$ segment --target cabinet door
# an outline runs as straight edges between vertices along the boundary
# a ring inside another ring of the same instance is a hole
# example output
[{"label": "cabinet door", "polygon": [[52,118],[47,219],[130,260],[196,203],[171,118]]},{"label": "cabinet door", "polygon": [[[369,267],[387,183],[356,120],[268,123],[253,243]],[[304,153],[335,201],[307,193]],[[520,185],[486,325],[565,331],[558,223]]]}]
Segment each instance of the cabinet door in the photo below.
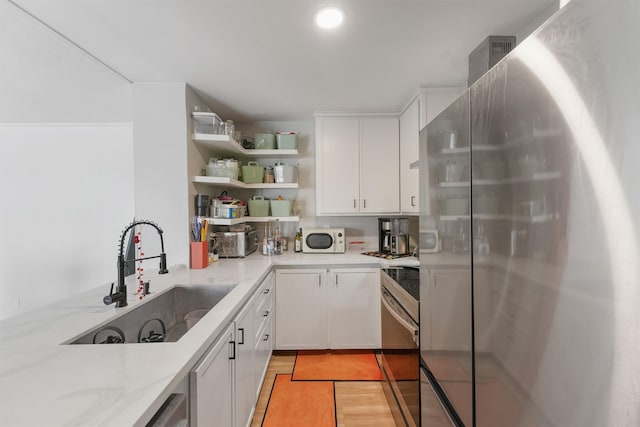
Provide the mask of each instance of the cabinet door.
[{"label": "cabinet door", "polygon": [[273,316],[269,316],[268,320],[263,328],[260,332],[258,339],[255,344],[255,365],[254,370],[257,381],[257,386],[255,396],[256,402],[261,391],[260,390],[266,374],[273,348],[273,343],[274,339],[273,334]]},{"label": "cabinet door", "polygon": [[400,186],[401,204],[400,208],[403,213],[417,213],[419,210],[419,171],[416,169],[409,169],[411,164],[419,159],[419,129],[420,101],[417,97],[403,113],[400,118]]},{"label": "cabinet door", "polygon": [[278,270],[276,274],[276,349],[328,349],[327,296],[326,277],[325,270]]},{"label": "cabinet door", "polygon": [[236,343],[237,355],[236,353],[235,380],[236,387],[235,396],[235,423],[236,427],[245,427],[249,422],[256,400],[256,378],[254,370],[254,305],[252,300],[242,311],[235,320]]},{"label": "cabinet door", "polygon": [[225,331],[200,363],[191,373],[190,383],[191,391],[190,395],[191,407],[190,425],[194,427],[215,426],[233,426],[234,366],[233,360],[235,356],[234,325],[232,324]]},{"label": "cabinet door", "polygon": [[317,214],[358,213],[359,187],[359,119],[347,118],[319,118],[316,122],[316,192]]},{"label": "cabinet door", "polygon": [[329,332],[330,348],[336,349],[347,348],[351,349],[370,348],[380,348],[381,344],[380,297],[380,269],[342,269],[340,270],[332,270],[329,275],[328,285],[329,303]]},{"label": "cabinet door", "polygon": [[399,119],[394,118],[368,118],[360,120],[360,213],[399,213],[400,209],[399,196]]},{"label": "cabinet door", "polygon": [[472,296],[471,287],[471,275],[469,270],[459,269],[461,270],[432,270],[431,277],[429,301],[430,307],[430,317],[425,321],[430,325],[431,333],[431,350],[462,351],[466,352],[471,351],[471,300]]}]

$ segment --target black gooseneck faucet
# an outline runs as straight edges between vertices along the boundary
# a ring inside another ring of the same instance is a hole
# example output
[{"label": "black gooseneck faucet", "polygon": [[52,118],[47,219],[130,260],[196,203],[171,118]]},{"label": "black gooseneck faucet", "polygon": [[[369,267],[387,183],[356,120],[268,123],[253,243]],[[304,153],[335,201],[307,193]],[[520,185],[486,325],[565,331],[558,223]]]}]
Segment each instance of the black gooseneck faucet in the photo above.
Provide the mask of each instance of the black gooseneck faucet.
[{"label": "black gooseneck faucet", "polygon": [[[148,259],[160,258],[159,270],[158,274],[164,274],[168,273],[166,259],[166,255],[164,251],[163,231],[156,223],[146,220],[135,221],[128,225],[123,231],[120,239],[119,248],[119,252],[117,260],[118,280],[118,285],[114,294],[113,290],[114,284],[111,284],[110,294],[103,298],[103,302],[107,305],[115,303],[117,308],[127,306],[127,289],[125,283],[125,273],[124,275],[125,264]],[[125,237],[130,230],[137,225],[148,225],[154,227],[160,236],[161,250],[160,255],[141,258],[125,261],[123,251]]]}]

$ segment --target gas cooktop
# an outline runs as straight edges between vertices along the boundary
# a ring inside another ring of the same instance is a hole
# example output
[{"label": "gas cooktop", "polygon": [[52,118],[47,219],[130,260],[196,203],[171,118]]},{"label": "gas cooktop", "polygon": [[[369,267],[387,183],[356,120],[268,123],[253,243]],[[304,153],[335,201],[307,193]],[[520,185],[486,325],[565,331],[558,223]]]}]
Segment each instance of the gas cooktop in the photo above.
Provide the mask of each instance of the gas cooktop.
[{"label": "gas cooktop", "polygon": [[419,283],[420,275],[419,268],[415,267],[408,267],[397,267],[381,269],[389,276],[401,287],[409,293],[416,301],[420,301],[419,290]]},{"label": "gas cooktop", "polygon": [[371,251],[369,252],[362,252],[363,255],[374,256],[374,257],[383,258],[389,260],[408,257],[414,256],[411,254],[393,254],[375,251]]}]

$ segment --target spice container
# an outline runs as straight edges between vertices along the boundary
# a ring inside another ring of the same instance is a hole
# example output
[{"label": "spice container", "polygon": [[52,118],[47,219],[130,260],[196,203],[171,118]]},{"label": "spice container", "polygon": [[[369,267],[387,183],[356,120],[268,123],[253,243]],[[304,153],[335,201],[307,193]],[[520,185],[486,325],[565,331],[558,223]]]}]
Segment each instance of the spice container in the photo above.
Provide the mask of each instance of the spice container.
[{"label": "spice container", "polygon": [[274,170],[272,166],[266,166],[264,172],[264,183],[275,183],[275,179]]}]

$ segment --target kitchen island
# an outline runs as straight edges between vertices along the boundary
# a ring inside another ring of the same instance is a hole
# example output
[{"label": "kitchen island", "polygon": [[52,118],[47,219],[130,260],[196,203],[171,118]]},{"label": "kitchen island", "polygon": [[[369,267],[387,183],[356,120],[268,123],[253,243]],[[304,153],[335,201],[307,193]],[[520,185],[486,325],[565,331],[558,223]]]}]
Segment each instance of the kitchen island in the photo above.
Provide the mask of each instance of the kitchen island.
[{"label": "kitchen island", "polygon": [[173,286],[193,284],[215,286],[237,284],[234,289],[178,341],[154,344],[92,345],[69,345],[65,344],[97,325],[103,324],[143,303],[133,293],[138,286],[133,277],[127,278],[129,306],[119,308],[104,305],[102,299],[110,287],[106,284],[42,308],[0,322],[0,396],[1,424],[9,426],[144,426],[171,394],[187,377],[191,370],[243,307],[265,277],[275,268],[332,267],[371,267],[395,265],[419,265],[415,257],[389,261],[356,253],[336,254],[297,254],[290,252],[279,256],[268,257],[255,254],[243,259],[217,261],[208,268],[200,270],[174,268],[166,275],[147,274],[152,295]]}]

